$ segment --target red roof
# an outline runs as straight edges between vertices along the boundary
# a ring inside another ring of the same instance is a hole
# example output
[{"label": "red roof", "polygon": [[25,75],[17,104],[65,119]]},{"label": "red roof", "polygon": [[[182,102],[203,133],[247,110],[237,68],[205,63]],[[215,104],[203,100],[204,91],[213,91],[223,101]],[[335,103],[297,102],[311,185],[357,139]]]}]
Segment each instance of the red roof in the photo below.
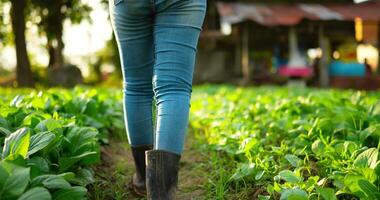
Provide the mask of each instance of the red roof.
[{"label": "red roof", "polygon": [[330,4],[326,5],[316,4],[285,4],[281,5],[271,4],[272,5],[264,4],[232,3],[224,3],[220,2],[216,5],[220,14],[222,22],[232,23],[238,23],[247,20],[251,20],[265,26],[288,25],[294,25],[299,23],[302,19],[319,20],[333,20],[352,21],[357,17],[367,20],[376,21],[380,20],[380,1],[372,1],[367,3],[355,4]]}]

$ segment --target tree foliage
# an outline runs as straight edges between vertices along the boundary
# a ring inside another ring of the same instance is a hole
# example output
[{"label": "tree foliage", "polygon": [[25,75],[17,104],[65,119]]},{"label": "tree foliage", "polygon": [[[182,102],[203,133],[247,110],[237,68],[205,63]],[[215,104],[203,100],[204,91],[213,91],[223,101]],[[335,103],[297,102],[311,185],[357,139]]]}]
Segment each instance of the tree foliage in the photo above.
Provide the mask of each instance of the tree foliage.
[{"label": "tree foliage", "polygon": [[10,43],[11,37],[10,30],[11,30],[9,21],[9,16],[6,16],[5,7],[10,5],[10,2],[6,2],[5,0],[0,0],[0,47],[5,45],[6,44]]},{"label": "tree foliage", "polygon": [[37,17],[35,22],[38,26],[40,28],[39,32],[47,37],[47,49],[50,57],[49,64],[50,67],[62,67],[64,63],[63,52],[64,44],[62,39],[63,35],[64,24],[65,20],[69,20],[72,23],[80,23],[84,19],[90,20],[89,15],[91,8],[86,4],[79,0],[57,0],[53,1],[45,0],[31,0],[33,8],[34,13]]}]

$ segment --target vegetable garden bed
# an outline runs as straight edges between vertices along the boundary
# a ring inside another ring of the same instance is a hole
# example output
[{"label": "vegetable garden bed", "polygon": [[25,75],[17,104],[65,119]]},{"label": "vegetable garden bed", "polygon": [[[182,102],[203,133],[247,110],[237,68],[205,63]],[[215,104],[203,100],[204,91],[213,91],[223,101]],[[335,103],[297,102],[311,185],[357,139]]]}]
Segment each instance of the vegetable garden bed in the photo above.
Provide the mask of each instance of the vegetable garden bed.
[{"label": "vegetable garden bed", "polygon": [[204,148],[209,152],[215,152],[212,161],[212,171],[208,185],[210,197],[215,196],[218,200],[229,196],[233,199],[337,199],[380,199],[380,166],[378,161],[380,128],[380,93],[371,93],[351,91],[285,88],[267,87],[245,89],[233,87],[225,87],[205,86],[196,89],[193,97],[192,106],[191,125],[196,132],[199,140],[205,140]]},{"label": "vegetable garden bed", "polygon": [[[198,159],[194,164],[189,156],[182,161],[181,169],[186,169],[186,176],[205,176],[196,181],[197,186],[185,192],[197,191],[195,196],[188,194],[179,196],[194,199],[357,199],[380,199],[380,166],[378,162],[380,127],[380,93],[334,90],[294,89],[273,87],[243,88],[207,85],[195,87],[192,99],[190,121],[190,133],[192,138],[191,157],[201,155],[202,159]],[[111,135],[125,140],[122,113],[122,97],[120,89],[95,89],[78,87],[73,90],[53,89],[42,92],[28,90],[0,89],[0,198],[5,200],[16,199],[42,200],[47,199],[85,199],[90,197],[86,189],[96,181],[94,166],[100,163],[100,145],[109,143]],[[192,185],[180,176],[180,188],[182,183]],[[187,189],[180,189],[180,193]]]},{"label": "vegetable garden bed", "polygon": [[109,133],[118,134],[124,132],[122,115],[121,96],[119,90],[110,90],[77,88],[73,91],[58,89],[53,89],[43,92],[24,90],[2,89],[0,101],[0,152],[1,159],[0,166],[0,199],[5,200],[17,199],[22,200],[43,200],[47,199],[64,200],[86,199],[87,193],[86,186],[94,181],[94,173],[91,166],[99,162],[99,144],[108,142]]}]

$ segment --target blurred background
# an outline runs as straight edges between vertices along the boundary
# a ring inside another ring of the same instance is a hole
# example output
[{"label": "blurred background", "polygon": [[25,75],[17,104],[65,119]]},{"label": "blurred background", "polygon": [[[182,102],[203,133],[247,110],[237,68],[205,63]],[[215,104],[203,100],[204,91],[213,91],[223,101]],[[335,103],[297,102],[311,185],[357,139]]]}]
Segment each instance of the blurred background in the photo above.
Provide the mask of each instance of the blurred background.
[{"label": "blurred background", "polygon": [[[208,0],[208,10],[199,43],[194,81],[195,84],[208,83],[230,83],[242,85],[263,85],[261,84],[346,88],[373,90],[380,88],[379,52],[380,34],[380,1],[370,0],[240,0],[222,1]],[[109,20],[108,0],[0,0],[0,85],[11,87],[46,87],[57,86],[70,87],[80,84],[112,86],[121,86],[121,76],[119,56]]]}]

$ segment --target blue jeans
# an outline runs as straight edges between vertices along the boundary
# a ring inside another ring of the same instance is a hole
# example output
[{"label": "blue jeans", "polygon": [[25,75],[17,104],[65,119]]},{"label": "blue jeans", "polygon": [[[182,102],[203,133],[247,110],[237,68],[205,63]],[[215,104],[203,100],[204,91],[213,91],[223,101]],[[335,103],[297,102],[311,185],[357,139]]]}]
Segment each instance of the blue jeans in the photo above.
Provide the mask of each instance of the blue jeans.
[{"label": "blue jeans", "polygon": [[[188,123],[192,82],[197,44],[206,9],[206,0],[110,0],[111,21],[117,41],[121,59],[124,83],[124,115],[129,143],[134,146],[154,144],[154,149],[164,150],[178,154],[182,154]],[[152,106],[154,97],[156,101],[156,121],[153,123]]]}]

